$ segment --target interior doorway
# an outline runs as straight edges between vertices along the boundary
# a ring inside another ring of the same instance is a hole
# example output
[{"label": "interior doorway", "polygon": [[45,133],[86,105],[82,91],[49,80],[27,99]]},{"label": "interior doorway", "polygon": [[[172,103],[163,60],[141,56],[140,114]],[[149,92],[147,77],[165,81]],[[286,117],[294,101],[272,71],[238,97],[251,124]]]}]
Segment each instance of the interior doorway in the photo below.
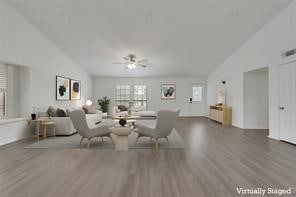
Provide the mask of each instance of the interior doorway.
[{"label": "interior doorway", "polygon": [[243,95],[244,103],[243,101],[244,107],[244,129],[269,129],[269,90],[268,67],[263,68],[247,72],[244,73],[244,85]]}]

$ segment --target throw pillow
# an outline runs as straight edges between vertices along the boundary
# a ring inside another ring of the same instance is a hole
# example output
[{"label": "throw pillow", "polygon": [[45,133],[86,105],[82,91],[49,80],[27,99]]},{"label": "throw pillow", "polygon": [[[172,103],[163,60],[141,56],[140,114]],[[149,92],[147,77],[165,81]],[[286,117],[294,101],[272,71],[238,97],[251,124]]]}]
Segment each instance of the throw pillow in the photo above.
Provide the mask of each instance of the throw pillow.
[{"label": "throw pillow", "polygon": [[52,106],[50,106],[47,111],[48,115],[51,117],[57,117],[57,109],[56,109]]},{"label": "throw pillow", "polygon": [[82,107],[86,114],[96,114],[97,112],[96,111],[96,107],[94,106],[89,106],[85,105]]},{"label": "throw pillow", "polygon": [[82,108],[86,115],[87,113],[88,115],[88,110],[86,105],[83,105]]},{"label": "throw pillow", "polygon": [[58,108],[57,111],[57,117],[66,117],[66,114],[64,110]]},{"label": "throw pillow", "polygon": [[121,111],[128,111],[128,108],[126,106],[122,105],[118,105],[118,109]]}]

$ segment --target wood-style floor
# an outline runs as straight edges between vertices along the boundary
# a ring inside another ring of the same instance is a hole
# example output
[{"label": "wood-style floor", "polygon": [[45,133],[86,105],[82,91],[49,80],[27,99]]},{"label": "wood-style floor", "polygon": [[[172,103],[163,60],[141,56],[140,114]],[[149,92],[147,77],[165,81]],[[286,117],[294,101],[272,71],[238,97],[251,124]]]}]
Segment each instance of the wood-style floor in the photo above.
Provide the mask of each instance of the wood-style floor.
[{"label": "wood-style floor", "polygon": [[[189,150],[131,150],[127,152],[117,152],[110,150],[99,150],[73,149],[69,150],[39,149],[23,149],[35,140],[30,139],[0,147],[0,197],[74,197],[78,196],[85,197],[194,197],[202,196],[209,197],[222,197],[241,196],[236,192],[236,187],[251,188],[287,188],[291,187],[294,193],[296,189],[296,146],[267,138],[267,131],[246,131],[235,128],[223,128],[218,124],[205,118],[179,118],[177,126],[177,130],[189,146]],[[292,196],[296,196],[295,192]]]}]

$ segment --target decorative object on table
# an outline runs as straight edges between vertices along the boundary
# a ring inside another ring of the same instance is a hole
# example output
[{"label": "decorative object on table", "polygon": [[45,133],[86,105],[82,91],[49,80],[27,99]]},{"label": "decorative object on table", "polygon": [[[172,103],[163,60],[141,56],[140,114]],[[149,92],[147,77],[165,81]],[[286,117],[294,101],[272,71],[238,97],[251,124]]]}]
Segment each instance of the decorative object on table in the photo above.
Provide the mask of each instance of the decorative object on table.
[{"label": "decorative object on table", "polygon": [[71,79],[67,78],[60,76],[56,76],[56,100],[70,100],[70,80]]},{"label": "decorative object on table", "polygon": [[125,126],[127,122],[126,119],[123,118],[119,120],[119,124],[123,127]]},{"label": "decorative object on table", "polygon": [[92,100],[87,100],[86,103],[87,106],[91,106],[92,104]]},{"label": "decorative object on table", "polygon": [[80,100],[81,98],[81,82],[77,80],[71,79],[71,89],[70,93],[71,97],[71,100]]},{"label": "decorative object on table", "polygon": [[101,110],[103,113],[107,113],[108,111],[109,106],[110,102],[110,99],[106,96],[102,97],[104,98],[98,100],[98,105],[99,105]]},{"label": "decorative object on table", "polygon": [[225,90],[220,90],[219,92],[218,90],[217,99],[217,104],[222,105],[226,105],[226,94]]},{"label": "decorative object on table", "polygon": [[102,118],[107,119],[108,118],[108,114],[106,113],[102,113]]},{"label": "decorative object on table", "polygon": [[36,120],[36,113],[32,113],[31,115],[31,119],[34,120]]},{"label": "decorative object on table", "polygon": [[164,100],[172,100],[176,99],[176,85],[174,84],[161,84],[161,99]]},{"label": "decorative object on table", "polygon": [[32,120],[36,120],[37,114],[39,110],[38,107],[34,106],[32,108],[31,118]]}]

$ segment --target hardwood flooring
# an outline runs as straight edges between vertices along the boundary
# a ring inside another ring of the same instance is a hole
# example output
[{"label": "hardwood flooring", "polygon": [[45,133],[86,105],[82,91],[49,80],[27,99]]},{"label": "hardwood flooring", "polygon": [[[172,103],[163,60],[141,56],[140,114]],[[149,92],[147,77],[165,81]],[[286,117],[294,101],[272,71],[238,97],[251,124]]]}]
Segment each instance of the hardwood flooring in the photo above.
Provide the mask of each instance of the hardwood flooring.
[{"label": "hardwood flooring", "polygon": [[249,188],[292,188],[293,192],[292,196],[296,196],[296,146],[267,138],[268,132],[260,130],[250,130],[246,131],[236,128],[223,128],[218,124],[205,118],[179,118],[176,129],[189,146],[188,150],[131,150],[127,152],[118,152],[110,150],[101,150],[71,149],[67,150],[43,149],[23,149],[27,145],[35,141],[30,139],[0,147],[0,197],[74,197],[78,196],[89,197],[196,197],[200,196],[211,197],[221,197],[242,196],[237,193],[236,187]]}]

